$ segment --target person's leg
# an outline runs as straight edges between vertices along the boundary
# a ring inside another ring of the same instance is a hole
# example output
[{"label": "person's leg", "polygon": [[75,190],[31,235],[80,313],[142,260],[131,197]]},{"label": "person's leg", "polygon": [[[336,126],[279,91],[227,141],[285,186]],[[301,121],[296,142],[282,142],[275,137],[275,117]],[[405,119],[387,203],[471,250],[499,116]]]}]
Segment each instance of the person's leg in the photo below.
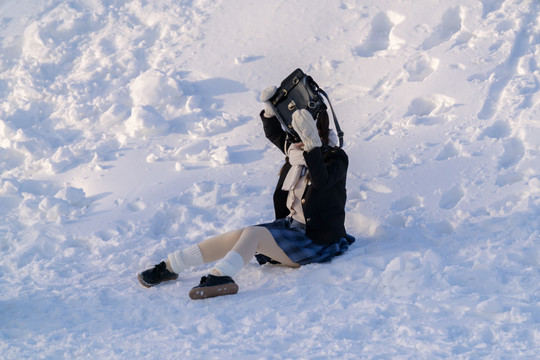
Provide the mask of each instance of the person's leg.
[{"label": "person's leg", "polygon": [[224,258],[218,261],[208,276],[203,277],[199,285],[191,289],[189,295],[191,299],[203,299],[223,295],[236,294],[238,291],[238,285],[234,282],[233,278],[253,257],[258,250],[263,251],[291,266],[295,265],[284,253],[275,242],[272,235],[265,227],[253,226],[243,229],[231,250],[226,254]]},{"label": "person's leg", "polygon": [[166,261],[167,269],[178,274],[188,267],[201,265],[205,263],[213,262],[223,258],[231,250],[238,240],[244,229],[239,229],[211,237],[195,245],[192,245],[187,248],[176,251],[168,255],[168,259]]},{"label": "person's leg", "polygon": [[267,234],[263,238],[261,235],[257,251],[259,253],[265,255],[276,261],[280,262],[282,265],[296,268],[301,266],[293,262],[279,246],[269,231],[265,227],[260,227],[265,230]]},{"label": "person's leg", "polygon": [[227,276],[232,277],[248,263],[255,254],[259,243],[261,234],[256,227],[248,227],[243,229],[234,245],[220,261],[218,261],[210,273],[213,275],[222,276]]},{"label": "person's leg", "polygon": [[292,261],[277,244],[269,230],[260,226],[252,226],[243,229],[238,239],[232,248],[221,261],[216,264],[212,270],[214,275],[224,275],[232,277],[250,261],[254,256],[256,252],[266,255],[286,266],[295,267],[300,266]]},{"label": "person's leg", "polygon": [[138,274],[138,278],[141,284],[146,287],[154,286],[164,281],[174,280],[178,278],[178,274],[184,271],[188,267],[201,265],[221,259],[227,255],[236,243],[243,230],[238,230],[215,236],[201,242],[176,251],[168,255],[167,259],[154,267]]},{"label": "person's leg", "polygon": [[[183,250],[179,250],[169,255],[166,266],[176,273],[183,271],[187,266],[194,266],[213,261],[219,260],[208,276],[202,277],[199,285],[191,289],[189,296],[193,299],[203,299],[211,297],[238,293],[238,287],[232,278],[239,271],[251,260],[257,251],[271,257],[287,266],[296,267],[300,266],[293,262],[276,243],[271,233],[265,227],[253,226],[244,229],[233,231],[210,238]],[[141,281],[141,277],[138,278],[145,287],[151,285]]]},{"label": "person's leg", "polygon": [[291,267],[299,267],[299,265],[293,262],[277,244],[269,230],[264,227],[258,226],[253,226],[242,229],[232,231],[209,238],[199,243],[171,253],[165,263],[168,270],[176,274],[180,273],[190,266],[196,266],[219,260],[210,273],[216,276],[227,276],[232,277],[246,265],[252,259],[256,252],[263,254],[279,262],[283,265]]},{"label": "person's leg", "polygon": [[206,239],[198,244],[202,254],[204,263],[208,263],[216,261],[222,259],[236,244],[240,238],[243,233],[245,229],[238,229]]},{"label": "person's leg", "polygon": [[238,232],[234,232],[225,237],[224,241],[206,241],[201,244],[201,250],[205,249],[205,259],[212,260],[220,257],[230,244],[234,242],[234,244],[222,259],[218,261],[214,267],[207,276],[202,277],[199,285],[191,289],[189,293],[190,298],[195,300],[218,296],[234,294],[238,293],[238,285],[231,278],[246,265],[254,255],[258,245],[258,234],[251,226]]}]

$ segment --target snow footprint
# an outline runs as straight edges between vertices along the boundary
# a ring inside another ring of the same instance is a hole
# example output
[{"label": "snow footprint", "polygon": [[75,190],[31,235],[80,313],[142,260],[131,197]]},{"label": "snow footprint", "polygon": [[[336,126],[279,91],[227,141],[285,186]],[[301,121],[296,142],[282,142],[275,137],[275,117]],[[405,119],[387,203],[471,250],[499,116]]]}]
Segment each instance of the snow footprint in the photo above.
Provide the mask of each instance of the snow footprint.
[{"label": "snow footprint", "polygon": [[415,125],[435,125],[446,121],[450,115],[447,114],[453,107],[456,101],[452,98],[444,95],[435,94],[428,96],[420,97],[413,99],[405,116],[413,116],[412,123]]},{"label": "snow footprint", "polygon": [[495,139],[499,139],[508,137],[511,133],[512,130],[510,125],[506,121],[500,120],[495,122],[492,126],[488,127],[483,133],[484,136]]},{"label": "snow footprint", "polygon": [[501,9],[502,5],[505,0],[479,0],[482,4],[482,14],[483,18],[485,18],[491,13],[497,11]]},{"label": "snow footprint", "polygon": [[497,176],[496,183],[497,186],[502,187],[516,183],[521,182],[524,178],[523,174],[524,173],[511,171],[507,173],[503,173]]},{"label": "snow footprint", "polygon": [[424,42],[421,47],[425,50],[428,50],[439,45],[448,40],[455,34],[459,32],[462,28],[462,10],[460,6],[456,6],[448,9],[443,15],[441,20],[441,24],[435,28],[435,32],[428,38]]},{"label": "snow footprint", "polygon": [[417,196],[405,196],[393,202],[391,206],[391,210],[396,211],[404,211],[413,208],[417,208],[422,206],[422,198]]},{"label": "snow footprint", "polygon": [[367,38],[362,45],[359,46],[354,49],[354,53],[358,56],[365,57],[369,57],[380,51],[386,50],[398,46],[401,41],[396,37],[392,33],[393,28],[398,24],[404,20],[404,16],[391,12],[379,12],[373,19],[371,25],[371,30]]},{"label": "snow footprint", "polygon": [[220,188],[218,184],[212,181],[202,181],[194,184],[192,193],[193,195],[193,205],[200,208],[215,208],[219,204],[221,197],[221,193]]},{"label": "snow footprint", "polygon": [[455,207],[461,200],[465,195],[465,190],[461,186],[457,185],[442,194],[442,196],[439,205],[440,208],[449,210]]},{"label": "snow footprint", "polygon": [[367,182],[361,186],[361,189],[365,191],[372,191],[377,193],[386,194],[392,193],[392,189],[386,186],[379,183],[371,182]]},{"label": "snow footprint", "polygon": [[508,139],[504,146],[504,152],[502,156],[499,161],[500,166],[505,169],[510,167],[516,164],[524,157],[525,153],[525,147],[521,139],[516,138]]},{"label": "snow footprint", "polygon": [[421,53],[413,57],[404,65],[404,69],[408,72],[408,81],[413,82],[419,82],[423,81],[438,68],[439,64],[439,59],[431,57],[425,53]]},{"label": "snow footprint", "polygon": [[459,144],[455,144],[451,142],[448,142],[443,148],[436,158],[434,159],[437,161],[442,161],[454,158],[460,155],[461,151],[461,145]]},{"label": "snow footprint", "polygon": [[397,156],[393,162],[393,166],[400,170],[407,169],[417,166],[423,163],[422,162],[422,161],[415,156],[411,154],[404,154]]}]

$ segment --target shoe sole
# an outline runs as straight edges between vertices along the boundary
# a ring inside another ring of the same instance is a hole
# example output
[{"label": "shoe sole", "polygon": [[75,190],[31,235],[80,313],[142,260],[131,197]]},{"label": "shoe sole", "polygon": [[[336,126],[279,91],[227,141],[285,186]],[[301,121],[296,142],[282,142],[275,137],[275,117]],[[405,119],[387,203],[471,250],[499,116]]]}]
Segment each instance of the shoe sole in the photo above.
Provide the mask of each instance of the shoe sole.
[{"label": "shoe sole", "polygon": [[192,289],[189,293],[189,297],[194,300],[210,298],[225,295],[230,295],[238,293],[238,285],[235,283],[229,283],[227,284],[217,285],[213,286],[197,287]]},{"label": "shoe sole", "polygon": [[159,284],[163,282],[175,280],[179,277],[177,275],[176,277],[166,280],[162,280],[158,282],[155,284],[150,284],[146,283],[141,277],[141,274],[138,274],[137,276],[140,283],[142,285],[147,288],[150,288]]}]

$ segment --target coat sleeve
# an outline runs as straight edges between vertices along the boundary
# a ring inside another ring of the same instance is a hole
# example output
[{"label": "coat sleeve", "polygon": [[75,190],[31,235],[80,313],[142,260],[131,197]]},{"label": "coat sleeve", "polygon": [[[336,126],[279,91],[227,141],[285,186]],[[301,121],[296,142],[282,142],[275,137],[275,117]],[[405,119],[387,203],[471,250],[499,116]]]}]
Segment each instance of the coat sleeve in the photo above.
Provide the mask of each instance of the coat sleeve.
[{"label": "coat sleeve", "polygon": [[322,151],[320,147],[317,147],[309,152],[305,152],[304,156],[310,175],[311,184],[314,188],[325,189],[333,186],[346,177],[348,165],[348,157],[342,149],[337,148],[328,150],[330,153],[326,153],[326,161],[324,160]]},{"label": "coat sleeve", "polygon": [[264,110],[260,113],[260,117],[262,121],[265,134],[266,138],[271,141],[274,145],[280,149],[280,151],[285,152],[286,132],[282,129],[281,125],[278,120],[275,116],[270,118],[264,117]]}]

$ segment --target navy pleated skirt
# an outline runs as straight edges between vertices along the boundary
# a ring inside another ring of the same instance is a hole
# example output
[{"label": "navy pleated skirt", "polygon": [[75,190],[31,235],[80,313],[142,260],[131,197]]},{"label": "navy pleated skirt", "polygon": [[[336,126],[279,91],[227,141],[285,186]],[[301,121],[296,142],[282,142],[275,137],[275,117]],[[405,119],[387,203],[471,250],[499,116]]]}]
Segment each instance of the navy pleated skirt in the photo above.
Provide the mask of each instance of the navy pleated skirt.
[{"label": "navy pleated skirt", "polygon": [[[292,261],[300,265],[305,265],[311,263],[316,263],[327,262],[336,256],[343,254],[355,240],[353,236],[347,235],[335,243],[322,245],[314,243],[311,239],[306,236],[303,224],[297,222],[291,218],[277,219],[271,223],[266,223],[257,225],[267,228],[270,232],[278,245]],[[261,264],[268,262],[277,263],[263,254],[256,254],[257,261]]]}]

